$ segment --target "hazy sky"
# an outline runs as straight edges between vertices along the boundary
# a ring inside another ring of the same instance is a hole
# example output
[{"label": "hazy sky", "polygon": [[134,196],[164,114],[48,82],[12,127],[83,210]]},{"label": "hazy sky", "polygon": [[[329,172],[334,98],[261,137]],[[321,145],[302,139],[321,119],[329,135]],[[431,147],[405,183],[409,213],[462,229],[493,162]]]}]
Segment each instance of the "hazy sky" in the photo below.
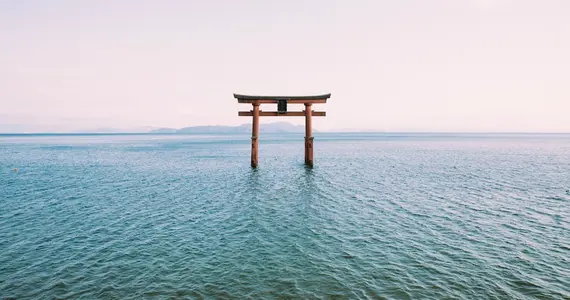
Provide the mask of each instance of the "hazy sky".
[{"label": "hazy sky", "polygon": [[[62,1],[0,0],[0,124],[14,122],[56,123],[68,126],[152,126],[175,127],[209,124],[241,124],[252,120],[237,116],[237,110],[249,110],[250,106],[237,104],[231,93],[298,95],[332,93],[329,103],[315,106],[314,110],[326,110],[329,116],[313,121],[317,129],[360,128],[399,131],[570,131],[570,0],[396,0],[348,1],[316,0],[260,1],[76,0]],[[262,118],[262,122],[285,121],[302,124],[303,118]]]}]

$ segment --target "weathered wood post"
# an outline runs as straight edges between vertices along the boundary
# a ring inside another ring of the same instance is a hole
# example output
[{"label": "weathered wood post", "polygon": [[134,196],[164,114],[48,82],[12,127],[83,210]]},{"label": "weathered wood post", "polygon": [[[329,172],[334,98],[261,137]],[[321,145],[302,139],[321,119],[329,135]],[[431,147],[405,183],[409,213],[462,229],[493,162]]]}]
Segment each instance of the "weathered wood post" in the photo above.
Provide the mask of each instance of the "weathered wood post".
[{"label": "weathered wood post", "polygon": [[253,108],[253,114],[252,127],[252,142],[251,161],[251,165],[253,168],[257,168],[258,164],[258,160],[259,132],[259,121],[260,105],[258,102],[254,102],[253,104],[252,102]]},{"label": "weathered wood post", "polygon": [[305,164],[313,167],[313,148],[312,125],[312,103],[305,103],[305,159]]}]

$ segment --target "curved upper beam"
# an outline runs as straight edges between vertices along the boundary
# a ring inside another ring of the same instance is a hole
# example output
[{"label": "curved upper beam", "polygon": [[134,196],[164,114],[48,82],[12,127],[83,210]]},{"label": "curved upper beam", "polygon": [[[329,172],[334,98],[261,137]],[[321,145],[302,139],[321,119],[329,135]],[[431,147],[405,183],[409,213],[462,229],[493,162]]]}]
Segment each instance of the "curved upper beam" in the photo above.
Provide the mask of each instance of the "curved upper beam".
[{"label": "curved upper beam", "polygon": [[304,103],[326,103],[326,99],[330,98],[331,94],[316,95],[304,96],[265,96],[245,95],[237,94],[233,93],[235,99],[236,98],[239,103],[251,103],[255,101],[266,103],[275,103],[279,100],[286,100],[291,103],[295,102]]}]

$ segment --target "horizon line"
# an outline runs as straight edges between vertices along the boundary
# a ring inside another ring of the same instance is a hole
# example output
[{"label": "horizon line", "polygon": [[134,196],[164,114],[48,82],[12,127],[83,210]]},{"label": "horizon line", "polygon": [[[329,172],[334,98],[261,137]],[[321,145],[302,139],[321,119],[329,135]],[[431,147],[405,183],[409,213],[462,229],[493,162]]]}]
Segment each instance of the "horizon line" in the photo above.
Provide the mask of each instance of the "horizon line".
[{"label": "horizon line", "polygon": [[[561,135],[570,134],[570,132],[560,132],[538,131],[534,132],[526,131],[384,131],[362,130],[349,131],[321,130],[315,134],[332,134],[336,133],[351,134],[360,134],[364,133],[375,134],[552,134]],[[177,132],[165,133],[143,132],[83,132],[80,131],[76,132],[0,132],[0,136],[14,136],[37,135],[250,135],[250,133],[234,132],[183,132],[179,133]],[[264,134],[304,134],[301,132],[268,132]]]}]

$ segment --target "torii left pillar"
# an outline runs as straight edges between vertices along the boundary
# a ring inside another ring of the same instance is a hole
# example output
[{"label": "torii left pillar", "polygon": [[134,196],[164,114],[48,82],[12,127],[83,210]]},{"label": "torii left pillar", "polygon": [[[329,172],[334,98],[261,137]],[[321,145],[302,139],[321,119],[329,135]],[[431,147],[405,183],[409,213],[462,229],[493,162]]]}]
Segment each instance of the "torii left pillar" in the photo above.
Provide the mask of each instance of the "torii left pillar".
[{"label": "torii left pillar", "polygon": [[251,161],[251,165],[253,168],[257,168],[258,164],[258,158],[259,138],[258,140],[259,134],[259,119],[260,105],[257,101],[251,104],[253,104],[253,109],[252,113],[253,117],[252,124],[252,142]]}]

